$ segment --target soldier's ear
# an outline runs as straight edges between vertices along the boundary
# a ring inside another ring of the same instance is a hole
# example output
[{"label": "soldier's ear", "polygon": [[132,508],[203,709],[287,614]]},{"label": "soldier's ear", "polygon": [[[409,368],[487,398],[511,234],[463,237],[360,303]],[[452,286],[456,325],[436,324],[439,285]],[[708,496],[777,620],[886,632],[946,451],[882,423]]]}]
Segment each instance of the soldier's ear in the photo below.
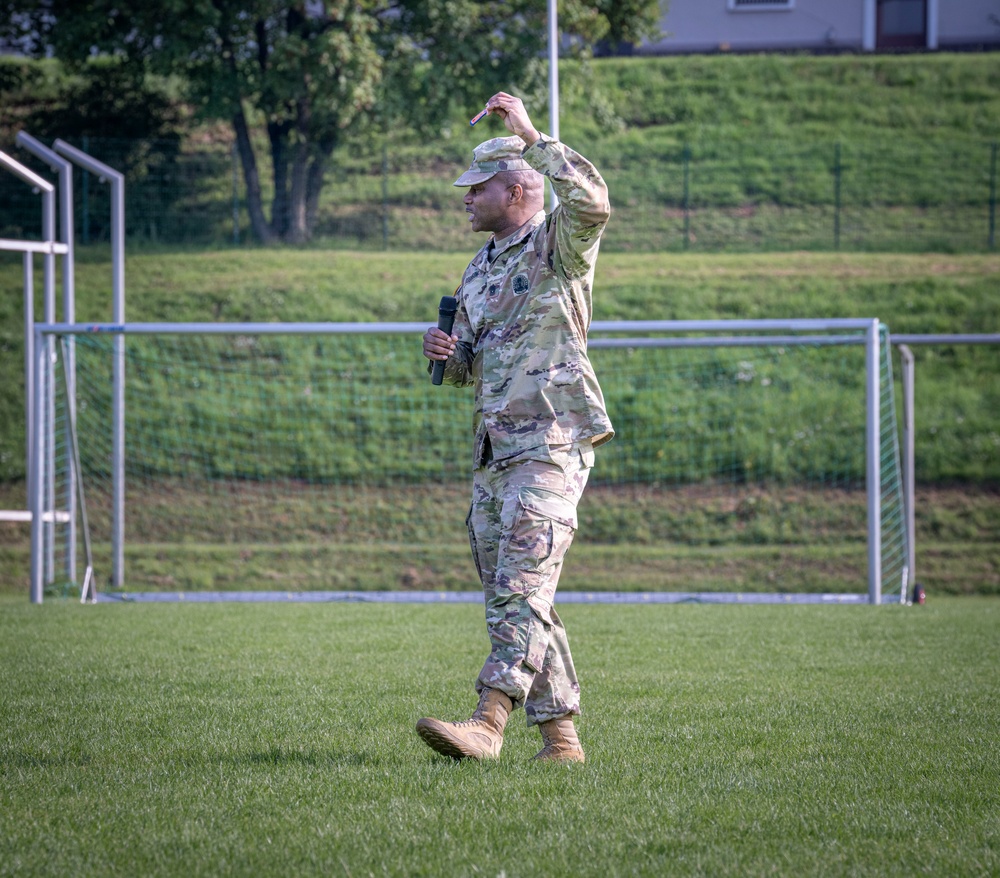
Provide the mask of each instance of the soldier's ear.
[{"label": "soldier's ear", "polygon": [[514,184],[509,187],[509,203],[514,204],[520,202],[523,198],[524,193],[523,188],[520,184]]}]

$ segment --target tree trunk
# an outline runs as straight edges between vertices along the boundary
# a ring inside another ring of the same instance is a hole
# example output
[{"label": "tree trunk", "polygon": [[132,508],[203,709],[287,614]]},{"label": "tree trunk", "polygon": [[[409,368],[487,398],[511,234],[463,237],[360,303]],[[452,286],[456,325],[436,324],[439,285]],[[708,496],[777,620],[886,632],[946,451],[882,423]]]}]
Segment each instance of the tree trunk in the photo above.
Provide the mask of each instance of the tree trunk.
[{"label": "tree trunk", "polygon": [[286,234],[286,240],[291,243],[303,243],[309,238],[310,230],[307,225],[306,210],[307,185],[309,161],[312,150],[309,138],[310,108],[307,100],[301,98],[296,105],[296,127],[298,134],[297,142],[294,149],[294,156],[292,168],[289,205],[289,222]]},{"label": "tree trunk", "polygon": [[321,140],[309,168],[307,180],[306,205],[306,224],[310,238],[315,230],[319,199],[324,182],[324,175],[336,143],[336,137],[329,137]]},{"label": "tree trunk", "polygon": [[268,135],[271,148],[272,164],[274,175],[274,194],[271,215],[271,227],[274,237],[283,239],[287,236],[290,226],[288,179],[289,164],[288,159],[288,138],[290,127],[287,123],[276,123],[270,122],[267,126]]},{"label": "tree trunk", "polygon": [[246,119],[241,103],[233,117],[232,122],[236,136],[237,151],[240,157],[247,189],[247,207],[253,234],[262,243],[272,243],[275,238],[264,214],[260,182],[255,155],[251,143]]}]

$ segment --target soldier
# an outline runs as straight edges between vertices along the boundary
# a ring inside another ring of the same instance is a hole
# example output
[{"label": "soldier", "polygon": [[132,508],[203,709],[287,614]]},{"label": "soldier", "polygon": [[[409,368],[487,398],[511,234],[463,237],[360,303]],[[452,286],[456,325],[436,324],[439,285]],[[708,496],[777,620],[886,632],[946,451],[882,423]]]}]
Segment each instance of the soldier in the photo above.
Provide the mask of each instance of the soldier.
[{"label": "soldier", "polygon": [[[418,735],[434,750],[455,758],[496,758],[500,753],[506,721],[513,708],[524,706],[528,723],[540,727],[544,746],[535,758],[568,762],[585,761],[572,718],[580,713],[580,690],[564,628],[553,606],[563,560],[577,527],[577,507],[594,461],[594,449],[614,436],[599,385],[586,351],[592,308],[592,286],[599,243],[610,214],[606,183],[591,163],[569,147],[536,131],[520,99],[501,92],[488,100],[485,111],[499,117],[513,136],[490,139],[475,148],[472,165],[453,185],[468,188],[464,200],[473,230],[493,233],[466,269],[456,295],[459,304],[452,336],[433,326],[423,336],[423,354],[430,362],[445,361],[444,384],[475,387],[473,497],[467,523],[472,552],[483,587],[490,652],[476,682],[480,702],[470,720],[457,723],[424,718],[417,722]],[[551,181],[560,203],[548,216],[544,212],[544,178]]]}]

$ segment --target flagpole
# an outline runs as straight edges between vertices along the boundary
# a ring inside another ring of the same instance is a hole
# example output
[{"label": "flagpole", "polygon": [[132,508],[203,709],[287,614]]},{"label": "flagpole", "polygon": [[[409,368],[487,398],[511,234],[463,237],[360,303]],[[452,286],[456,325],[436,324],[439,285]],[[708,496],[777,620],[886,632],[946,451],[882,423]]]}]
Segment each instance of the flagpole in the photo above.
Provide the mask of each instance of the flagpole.
[{"label": "flagpole", "polygon": [[[549,132],[551,137],[557,140],[560,138],[559,127],[559,93],[558,70],[558,41],[557,0],[548,0],[549,85]],[[550,187],[550,204],[553,211],[558,204],[558,200],[554,190]]]}]

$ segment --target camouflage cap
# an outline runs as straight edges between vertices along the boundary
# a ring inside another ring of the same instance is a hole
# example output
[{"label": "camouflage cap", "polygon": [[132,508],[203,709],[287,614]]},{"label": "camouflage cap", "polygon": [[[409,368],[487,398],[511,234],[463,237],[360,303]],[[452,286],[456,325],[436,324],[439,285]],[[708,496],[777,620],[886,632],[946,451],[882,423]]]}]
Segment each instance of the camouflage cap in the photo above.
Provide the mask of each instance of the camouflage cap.
[{"label": "camouflage cap", "polygon": [[526,144],[519,136],[493,138],[482,143],[474,149],[473,161],[469,169],[456,180],[453,186],[473,186],[487,181],[497,173],[506,170],[532,170],[531,166],[521,156]]}]

